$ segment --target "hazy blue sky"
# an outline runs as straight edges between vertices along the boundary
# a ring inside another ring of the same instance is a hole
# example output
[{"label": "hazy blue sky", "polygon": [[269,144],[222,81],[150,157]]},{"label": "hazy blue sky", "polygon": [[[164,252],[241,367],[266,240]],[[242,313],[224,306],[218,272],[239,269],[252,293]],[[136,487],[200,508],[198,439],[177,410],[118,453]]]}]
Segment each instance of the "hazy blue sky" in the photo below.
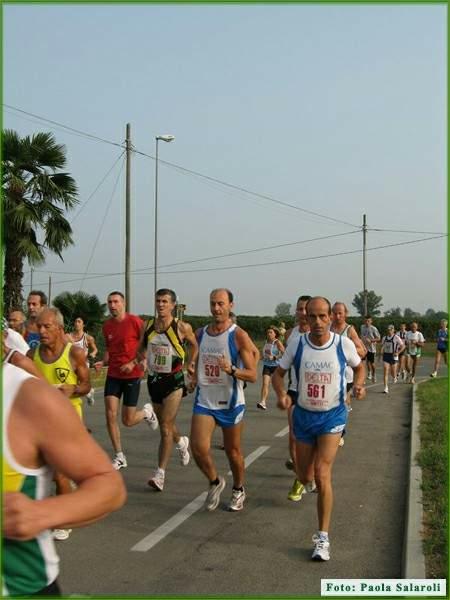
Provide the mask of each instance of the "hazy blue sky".
[{"label": "hazy blue sky", "polygon": [[[362,289],[362,215],[366,213],[369,229],[447,232],[446,5],[150,5],[4,5],[4,103],[117,143],[124,141],[126,122],[131,124],[134,148],[154,157],[156,134],[175,134],[173,144],[160,143],[160,159],[335,220],[326,219],[221,185],[161,163],[159,175],[160,286],[174,288],[191,314],[207,314],[209,290],[223,285],[235,291],[237,314],[272,314],[278,302],[293,302],[300,293],[320,294],[350,304],[355,293]],[[57,140],[67,146],[68,166],[79,186],[82,211],[70,214],[76,244],[64,254],[64,262],[53,256],[34,275],[34,287],[46,288],[51,273],[53,294],[81,289],[104,298],[112,289],[124,289],[124,170],[121,158],[98,190],[92,194],[120,156],[122,149],[58,129],[9,109],[4,109],[4,126],[25,135],[38,131],[54,131]],[[447,238],[368,251],[368,288],[383,296],[383,311],[395,306],[443,309],[447,304]],[[132,164],[132,270],[142,270],[132,278],[132,311],[147,312],[152,306],[154,159],[135,155]],[[431,233],[368,232],[368,249],[431,237]],[[169,267],[164,265],[295,242],[305,242],[282,248]],[[347,235],[308,242],[308,240],[339,234]]]}]

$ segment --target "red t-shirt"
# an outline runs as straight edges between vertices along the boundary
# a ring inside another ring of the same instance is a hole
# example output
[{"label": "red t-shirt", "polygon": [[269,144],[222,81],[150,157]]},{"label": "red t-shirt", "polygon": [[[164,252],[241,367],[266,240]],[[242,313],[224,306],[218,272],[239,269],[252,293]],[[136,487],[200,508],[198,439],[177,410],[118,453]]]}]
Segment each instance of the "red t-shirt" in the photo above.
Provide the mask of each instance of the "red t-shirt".
[{"label": "red t-shirt", "polygon": [[113,318],[107,320],[103,325],[103,335],[105,340],[106,348],[109,354],[109,359],[108,376],[123,379],[128,379],[137,378],[143,376],[143,369],[138,365],[129,373],[124,373],[120,371],[120,367],[135,358],[138,347],[143,321],[138,317],[132,314],[126,313],[124,319],[120,321]]}]

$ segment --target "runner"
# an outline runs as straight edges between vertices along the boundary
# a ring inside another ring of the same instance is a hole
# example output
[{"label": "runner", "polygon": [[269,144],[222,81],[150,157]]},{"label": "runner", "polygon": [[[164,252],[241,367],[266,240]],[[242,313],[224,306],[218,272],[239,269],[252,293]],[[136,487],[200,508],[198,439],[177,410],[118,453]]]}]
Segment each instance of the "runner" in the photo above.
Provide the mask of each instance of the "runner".
[{"label": "runner", "polygon": [[[89,368],[89,358],[93,360],[97,356],[98,352],[94,337],[85,332],[84,327],[84,321],[80,316],[74,319],[74,330],[69,335],[69,339],[74,346],[82,348],[85,353],[87,361],[87,365]],[[94,395],[95,391],[93,387],[86,396],[87,401],[89,405],[93,405],[95,401]]]},{"label": "runner", "polygon": [[388,394],[389,392],[388,381],[390,372],[393,383],[397,383],[397,369],[400,352],[404,349],[405,346],[399,335],[395,334],[395,329],[394,325],[389,325],[387,329],[387,335],[383,337],[381,342],[384,373],[383,379],[384,381],[384,388],[383,393]]},{"label": "runner", "polygon": [[[61,394],[46,383],[31,376],[21,369],[9,364],[3,364],[3,478],[3,516],[2,523],[3,543],[2,564],[3,596],[61,596],[58,583],[59,559],[55,551],[51,529],[80,527],[101,519],[124,504],[126,497],[123,481],[113,469],[104,452],[87,433],[68,402],[61,402]],[[48,497],[54,468],[76,483],[77,489],[69,496]]]},{"label": "runner", "polygon": [[175,422],[182,398],[186,393],[183,366],[186,355],[184,347],[186,341],[189,347],[187,362],[187,373],[193,382],[195,375],[195,368],[198,351],[197,341],[190,325],[173,317],[176,311],[176,293],[169,289],[161,289],[157,291],[155,304],[157,313],[156,319],[149,319],[142,334],[138,354],[141,357],[147,356],[148,374],[147,384],[149,393],[159,424],[161,437],[158,456],[158,466],[148,484],[158,491],[163,491],[166,471],[174,442],[180,455],[181,465],[186,466],[190,460],[188,436],[181,436]]},{"label": "runner", "polygon": [[26,332],[25,325],[25,315],[21,310],[17,309],[12,309],[9,313],[8,319],[9,327],[18,333],[24,338]]},{"label": "runner", "polygon": [[[335,302],[332,308],[332,322],[330,330],[342,336],[347,337],[352,340],[355,345],[359,357],[363,360],[367,353],[366,347],[361,340],[354,327],[346,322],[348,315],[348,309],[344,302]],[[347,409],[350,413],[352,411],[351,400],[351,390],[353,386],[353,369],[347,365],[346,370],[346,403]],[[342,447],[345,443],[344,436],[347,430],[344,430],[338,445]]]},{"label": "runner", "polygon": [[407,328],[406,323],[401,323],[397,334],[403,342],[403,349],[399,352],[398,369],[398,377],[401,377],[403,381],[406,379],[406,362],[407,358],[406,347],[406,340]]},{"label": "runner", "polygon": [[246,496],[244,488],[244,460],[241,449],[241,437],[245,407],[243,381],[255,382],[257,378],[256,363],[254,356],[254,347],[247,333],[231,321],[229,314],[233,307],[233,295],[231,291],[220,288],[212,291],[210,295],[210,307],[213,319],[211,324],[196,331],[199,348],[199,354],[197,362],[197,384],[195,395],[191,428],[191,447],[195,461],[202,472],[207,478],[210,484],[205,503],[206,510],[211,511],[216,509],[226,483],[224,477],[218,475],[210,451],[212,434],[217,424],[222,429],[225,449],[233,476],[233,487],[231,501],[228,507],[232,512],[242,510]]},{"label": "runner", "polygon": [[[291,399],[291,406],[287,409],[289,430],[289,450],[290,458],[285,463],[287,468],[296,472],[296,442],[293,430],[292,421],[292,417],[293,409],[297,400],[298,393],[297,390],[297,382],[295,369],[292,367],[289,371],[289,383],[287,393]],[[309,331],[309,326],[306,314],[306,305],[311,296],[307,295],[303,295],[298,298],[296,306],[295,317],[297,325],[293,328],[287,331],[285,340],[287,346],[290,344],[297,344],[299,337]],[[291,488],[288,493],[287,498],[292,501],[297,502],[301,500],[305,489],[297,477],[295,477]],[[310,476],[311,484],[308,491],[315,491],[315,487],[313,471],[311,469]]]},{"label": "runner", "polygon": [[285,350],[283,345],[279,338],[279,332],[278,328],[274,326],[270,326],[266,332],[266,342],[263,348],[263,361],[262,384],[260,401],[257,403],[257,407],[263,410],[267,410],[267,400],[269,393],[270,383],[272,375],[278,364],[278,362]]},{"label": "runner", "polygon": [[158,425],[157,418],[150,403],[144,405],[142,410],[137,410],[140,388],[140,382],[143,375],[142,365],[136,357],[143,328],[143,323],[140,317],[125,312],[125,297],[120,291],[112,291],[107,298],[108,307],[111,317],[103,325],[103,333],[106,348],[103,360],[96,362],[93,367],[98,371],[104,366],[108,366],[104,392],[106,419],[108,431],[115,454],[113,465],[116,470],[127,467],[127,460],[122,448],[120,431],[118,423],[118,415],[120,400],[123,394],[122,423],[128,427],[135,426],[145,420],[152,429],[156,429]]},{"label": "runner", "polygon": [[355,398],[362,399],[365,394],[364,382],[365,370],[354,344],[349,339],[330,332],[331,318],[331,306],[328,300],[322,297],[314,297],[307,304],[307,317],[311,332],[300,337],[296,345],[289,345],[273,377],[273,385],[277,394],[279,408],[287,409],[292,403],[284,388],[283,378],[287,370],[294,365],[297,374],[298,386],[298,396],[293,415],[293,423],[297,452],[297,472],[303,485],[311,483],[310,474],[312,466],[318,490],[317,510],[319,530],[313,537],[314,548],[312,560],[329,560],[330,556],[329,530],[333,499],[331,476],[332,468],[338,448],[339,440],[347,419],[347,410],[345,406],[345,366],[350,365],[355,373],[353,390]]},{"label": "runner", "polygon": [[366,315],[364,324],[360,327],[360,336],[367,350],[366,360],[367,364],[367,379],[376,383],[375,359],[376,351],[376,344],[381,341],[380,334],[377,328],[372,323],[372,316]]},{"label": "runner", "polygon": [[[40,340],[39,344],[28,351],[28,356],[33,359],[35,364],[48,383],[58,388],[70,401],[78,416],[82,421],[82,398],[90,389],[89,371],[86,365],[83,349],[75,347],[70,343],[66,343],[63,316],[57,308],[46,308],[38,315],[37,324]],[[71,494],[73,490],[70,480],[62,474],[57,472],[54,477],[57,495]],[[69,537],[71,529],[56,529],[53,533],[56,540],[64,540]]]},{"label": "runner", "polygon": [[444,319],[440,321],[440,328],[437,333],[436,339],[437,345],[435,357],[434,369],[430,376],[431,377],[436,377],[438,372],[441,359],[442,356],[446,365],[448,365],[448,337],[447,320]]},{"label": "runner", "polygon": [[424,346],[425,340],[424,336],[418,329],[418,322],[412,322],[410,326],[410,331],[408,331],[406,336],[407,358],[407,367],[408,377],[407,382],[414,384],[416,383],[415,379],[417,364],[421,354],[422,347]]},{"label": "runner", "polygon": [[30,291],[27,301],[27,307],[28,309],[27,320],[25,324],[25,333],[24,337],[30,347],[33,348],[39,344],[39,335],[37,323],[37,319],[39,315],[47,306],[47,298],[44,292],[37,290]]}]

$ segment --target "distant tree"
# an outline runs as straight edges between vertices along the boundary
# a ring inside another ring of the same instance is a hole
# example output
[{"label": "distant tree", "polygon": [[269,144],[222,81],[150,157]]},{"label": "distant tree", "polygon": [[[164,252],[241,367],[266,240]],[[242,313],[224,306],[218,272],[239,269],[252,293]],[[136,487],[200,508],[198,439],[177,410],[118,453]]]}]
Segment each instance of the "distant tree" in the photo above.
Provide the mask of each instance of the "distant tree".
[{"label": "distant tree", "polygon": [[417,319],[421,316],[419,312],[415,311],[412,309],[408,307],[404,309],[404,319],[406,320],[410,320]]},{"label": "distant tree", "polygon": [[85,329],[94,335],[98,333],[101,325],[105,318],[106,308],[106,304],[101,302],[96,295],[91,295],[83,291],[79,291],[74,293],[64,292],[58,295],[53,301],[53,305],[59,309],[63,315],[65,323],[65,329],[68,331],[72,329],[74,321],[77,317],[81,317],[85,324]]},{"label": "distant tree", "polygon": [[400,318],[402,317],[402,312],[400,307],[394,307],[396,308],[392,308],[384,312],[384,317]]},{"label": "distant tree", "polygon": [[[373,290],[367,290],[367,314],[374,316],[379,316],[381,313],[380,307],[382,306],[382,296],[377,296]],[[364,292],[362,291],[357,294],[354,297],[352,304],[356,309],[361,316],[365,316],[364,305]]]},{"label": "distant tree", "polygon": [[434,309],[430,308],[428,309],[427,309],[425,313],[425,317],[431,319],[435,319],[436,317],[436,312]]},{"label": "distant tree", "polygon": [[277,305],[275,309],[275,316],[278,317],[282,317],[289,316],[291,315],[292,305],[293,304],[289,303],[282,302]]},{"label": "distant tree", "polygon": [[435,314],[436,321],[437,320],[448,319],[448,312],[442,311],[437,311]]},{"label": "distant tree", "polygon": [[2,217],[4,260],[4,309],[22,305],[22,285],[24,260],[31,265],[37,265],[44,262],[47,251],[53,252],[61,258],[62,251],[73,243],[71,223],[65,218],[65,213],[78,203],[76,182],[68,173],[60,172],[66,165],[66,154],[65,147],[57,143],[52,133],[41,132],[22,138],[14,130],[4,130],[2,142],[2,190],[3,194]]}]

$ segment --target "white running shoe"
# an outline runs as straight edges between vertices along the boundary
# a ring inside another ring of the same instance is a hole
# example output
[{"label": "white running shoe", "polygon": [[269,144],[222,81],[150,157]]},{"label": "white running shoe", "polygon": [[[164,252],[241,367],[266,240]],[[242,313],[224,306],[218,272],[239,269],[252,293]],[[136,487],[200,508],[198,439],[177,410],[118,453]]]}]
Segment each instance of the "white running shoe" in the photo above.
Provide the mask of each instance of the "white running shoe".
[{"label": "white running shoe", "polygon": [[319,561],[328,561],[330,558],[330,554],[329,550],[330,546],[329,540],[320,538],[317,534],[314,534],[312,540],[315,545],[312,556],[312,560]]},{"label": "white running shoe", "polygon": [[177,451],[179,452],[181,465],[185,466],[189,464],[190,458],[190,454],[188,449],[189,445],[189,438],[186,436],[182,436],[179,441],[176,447]]},{"label": "white running shoe", "polygon": [[113,468],[116,470],[119,470],[127,467],[127,461],[125,456],[119,457],[117,454],[112,461]]},{"label": "white running shoe", "polygon": [[433,371],[430,375],[431,378],[436,378],[437,376],[437,371]]},{"label": "white running shoe", "polygon": [[156,430],[158,427],[158,420],[154,410],[151,404],[149,403],[148,403],[143,406],[144,416],[145,414],[144,419],[151,428],[152,430]]},{"label": "white running shoe", "polygon": [[318,493],[318,491],[316,483],[314,479],[311,481],[306,483],[305,486],[305,491],[308,493]]},{"label": "white running shoe", "polygon": [[376,377],[374,374],[373,379],[373,383],[376,383],[377,379],[376,381]]},{"label": "white running shoe", "polygon": [[231,500],[228,509],[231,511],[239,511],[243,509],[244,502],[246,497],[245,490],[237,490],[233,488]]},{"label": "white running shoe", "polygon": [[385,386],[384,390],[383,391],[384,394],[389,394],[389,391],[388,386]]},{"label": "white running shoe", "polygon": [[370,382],[372,379],[372,375],[370,372],[367,377],[367,378]]},{"label": "white running shoe", "polygon": [[341,437],[339,441],[339,447],[343,447],[345,444],[345,442],[344,437]]},{"label": "white running shoe", "polygon": [[154,473],[154,474],[150,480],[148,481],[148,485],[158,491],[163,491],[165,479],[165,473],[163,469],[157,468]]},{"label": "white running shoe", "polygon": [[94,388],[91,388],[91,389],[87,395],[86,396],[87,402],[89,406],[93,406],[95,403],[95,399],[94,395],[95,391]]},{"label": "white running shoe", "polygon": [[415,377],[411,377],[411,383],[414,384],[416,383]]},{"label": "white running shoe", "polygon": [[257,404],[257,408],[264,410],[267,410],[267,406],[265,402],[258,402]]},{"label": "white running shoe", "polygon": [[398,381],[398,378],[396,377],[394,377],[393,382],[395,385]]},{"label": "white running shoe", "polygon": [[55,540],[62,541],[68,539],[70,534],[72,531],[72,529],[54,529],[53,532],[53,537]]},{"label": "white running shoe", "polygon": [[221,476],[219,476],[219,483],[216,485],[210,485],[204,505],[206,510],[211,511],[215,510],[218,505],[220,500],[220,496],[226,484],[225,479]]}]

